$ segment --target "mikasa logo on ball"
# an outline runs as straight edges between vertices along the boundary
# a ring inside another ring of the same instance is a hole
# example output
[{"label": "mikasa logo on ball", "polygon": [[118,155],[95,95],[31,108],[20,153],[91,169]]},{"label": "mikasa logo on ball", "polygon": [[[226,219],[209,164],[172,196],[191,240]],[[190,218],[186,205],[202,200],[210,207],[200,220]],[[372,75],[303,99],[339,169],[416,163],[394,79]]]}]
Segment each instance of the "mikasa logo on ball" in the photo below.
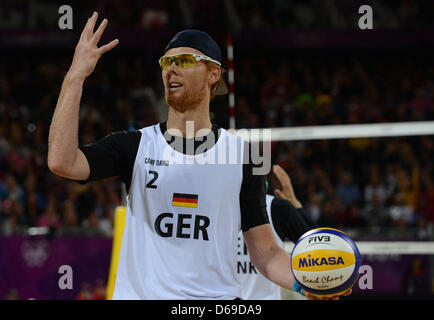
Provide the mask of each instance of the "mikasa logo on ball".
[{"label": "mikasa logo on ball", "polygon": [[293,267],[295,270],[316,271],[322,271],[326,270],[337,269],[348,266],[353,265],[355,261],[354,255],[348,252],[337,250],[329,250],[325,249],[323,250],[312,250],[298,255],[293,258]]},{"label": "mikasa logo on ball", "polygon": [[309,259],[310,255],[308,255],[308,258],[300,258],[299,263],[299,268],[315,266],[330,265],[335,265],[340,264],[344,265],[344,261],[342,257],[330,257],[324,258],[326,257],[318,258],[310,258]]}]

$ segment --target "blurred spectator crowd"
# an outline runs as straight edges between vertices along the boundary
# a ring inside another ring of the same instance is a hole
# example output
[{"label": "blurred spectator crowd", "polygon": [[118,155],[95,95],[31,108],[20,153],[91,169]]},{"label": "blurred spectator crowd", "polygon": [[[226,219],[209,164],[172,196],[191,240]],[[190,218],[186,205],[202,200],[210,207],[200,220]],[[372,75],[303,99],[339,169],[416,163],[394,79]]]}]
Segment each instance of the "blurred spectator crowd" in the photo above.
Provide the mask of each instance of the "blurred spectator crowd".
[{"label": "blurred spectator crowd", "polygon": [[[434,3],[429,0],[401,0],[397,1],[353,0],[329,0],[325,1],[317,0],[271,0],[267,1],[257,0],[176,0],[146,0],[138,1],[130,0],[126,1],[114,0],[76,0],[71,4],[76,22],[83,25],[94,9],[104,14],[115,28],[158,29],[170,27],[177,28],[206,28],[210,30],[219,30],[229,24],[233,28],[239,31],[246,29],[292,29],[303,30],[334,29],[355,28],[360,15],[358,11],[360,6],[369,5],[375,10],[375,27],[389,29],[404,27],[410,29],[424,27],[432,27],[434,19]],[[0,6],[0,28],[11,29],[20,29],[24,28],[45,29],[57,26],[58,12],[59,7],[65,3],[59,1],[45,0],[3,0]]]},{"label": "blurred spectator crowd", "polygon": [[[432,54],[401,49],[387,51],[363,50],[357,52],[317,50],[289,52],[244,51],[240,47],[235,62],[236,122],[238,128],[278,127],[434,120],[434,59]],[[113,178],[84,185],[58,177],[49,172],[46,163],[49,127],[62,81],[72,57],[73,50],[47,52],[36,49],[29,52],[22,49],[6,55],[0,62],[0,230],[4,234],[11,234],[25,227],[46,226],[71,230],[83,230],[108,236],[112,235],[113,209],[122,203],[122,190],[118,179]],[[434,141],[432,136],[417,136],[405,138],[387,138],[276,142],[272,143],[272,161],[281,165],[292,178],[296,194],[305,206],[309,215],[320,225],[340,227],[427,227],[434,224]],[[125,28],[164,28],[167,23],[173,29],[206,26],[210,32],[222,22],[214,12],[220,12],[234,23],[248,28],[311,29],[327,26],[333,28],[348,27],[350,22],[335,17],[350,17],[347,13],[363,3],[359,1],[243,1],[198,1],[194,0],[162,1],[74,1],[75,18],[84,19],[95,9],[109,16],[114,26]],[[80,144],[89,144],[114,131],[136,129],[166,120],[168,108],[164,100],[161,77],[156,61],[148,61],[141,52],[114,50],[100,60],[95,71],[85,84],[80,112]],[[51,25],[47,11],[53,10],[51,1],[5,1],[0,6],[0,29],[17,28],[43,28]],[[408,23],[408,27],[432,25],[433,1],[408,1],[374,4],[382,9],[378,23],[388,28]],[[217,97],[211,103],[211,120],[221,127],[228,128],[227,97]]]},{"label": "blurred spectator crowd", "polygon": [[[318,53],[289,58],[285,55],[258,58],[246,55],[236,66],[237,128],[270,127],[434,120],[434,65],[432,57],[408,57],[403,64],[403,57],[390,58],[386,53],[364,58],[355,56],[348,58]],[[431,135],[415,137],[274,142],[272,146],[272,161],[281,165],[292,178],[296,193],[307,209],[308,214],[321,225],[340,227],[358,227],[425,226],[434,222],[434,194],[433,175],[434,141]],[[120,181],[114,178],[84,185],[58,177],[49,172],[46,162],[49,127],[62,80],[68,66],[68,59],[63,56],[16,56],[0,63],[0,188],[0,224],[3,232],[9,234],[21,226],[46,226],[79,228],[111,236],[113,209],[122,203]],[[167,107],[164,101],[160,71],[154,65],[149,66],[139,55],[128,57],[115,53],[102,59],[96,71],[85,83],[80,114],[80,144],[88,144],[113,131],[145,127],[167,119]],[[222,127],[228,127],[227,97],[218,97],[211,103],[212,120]]]}]

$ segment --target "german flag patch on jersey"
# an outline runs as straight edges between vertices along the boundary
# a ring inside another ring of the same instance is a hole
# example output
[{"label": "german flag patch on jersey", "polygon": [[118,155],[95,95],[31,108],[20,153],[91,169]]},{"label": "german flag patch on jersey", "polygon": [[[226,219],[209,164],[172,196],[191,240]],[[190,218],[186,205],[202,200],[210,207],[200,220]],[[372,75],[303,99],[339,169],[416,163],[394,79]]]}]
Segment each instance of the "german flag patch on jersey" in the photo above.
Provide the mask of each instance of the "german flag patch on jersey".
[{"label": "german flag patch on jersey", "polygon": [[173,196],[172,202],[172,206],[181,207],[188,207],[197,208],[198,200],[198,195],[196,194],[175,193],[174,193]]}]

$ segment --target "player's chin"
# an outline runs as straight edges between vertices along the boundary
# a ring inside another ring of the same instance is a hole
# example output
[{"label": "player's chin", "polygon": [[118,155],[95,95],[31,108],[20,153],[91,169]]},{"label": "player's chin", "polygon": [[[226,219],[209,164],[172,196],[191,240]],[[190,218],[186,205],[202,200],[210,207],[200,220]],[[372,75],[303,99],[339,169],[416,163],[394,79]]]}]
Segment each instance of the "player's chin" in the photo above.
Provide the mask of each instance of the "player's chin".
[{"label": "player's chin", "polygon": [[185,100],[184,95],[179,92],[172,92],[166,91],[166,101],[168,105],[177,109],[181,106],[185,105]]}]

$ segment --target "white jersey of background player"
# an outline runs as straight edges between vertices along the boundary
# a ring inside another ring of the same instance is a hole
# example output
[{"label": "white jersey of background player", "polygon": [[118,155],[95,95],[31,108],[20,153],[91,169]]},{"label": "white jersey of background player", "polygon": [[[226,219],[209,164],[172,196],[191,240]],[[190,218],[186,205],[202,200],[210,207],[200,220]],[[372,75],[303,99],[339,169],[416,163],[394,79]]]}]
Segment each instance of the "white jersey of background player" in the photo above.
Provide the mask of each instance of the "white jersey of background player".
[{"label": "white jersey of background player", "polygon": [[[282,190],[275,190],[277,197],[266,194],[267,213],[278,243],[282,248],[285,240],[296,242],[301,235],[315,227],[313,223],[305,213],[300,202],[295,197],[289,176],[286,173],[280,166],[276,165],[273,168],[273,172],[282,186]],[[259,273],[251,262],[246,245],[243,239],[241,232],[238,237],[238,247],[237,276],[242,286],[243,294],[243,299],[250,300],[281,300],[281,288],[268,280]],[[304,298],[297,293],[293,293],[292,298],[297,299]]]}]

